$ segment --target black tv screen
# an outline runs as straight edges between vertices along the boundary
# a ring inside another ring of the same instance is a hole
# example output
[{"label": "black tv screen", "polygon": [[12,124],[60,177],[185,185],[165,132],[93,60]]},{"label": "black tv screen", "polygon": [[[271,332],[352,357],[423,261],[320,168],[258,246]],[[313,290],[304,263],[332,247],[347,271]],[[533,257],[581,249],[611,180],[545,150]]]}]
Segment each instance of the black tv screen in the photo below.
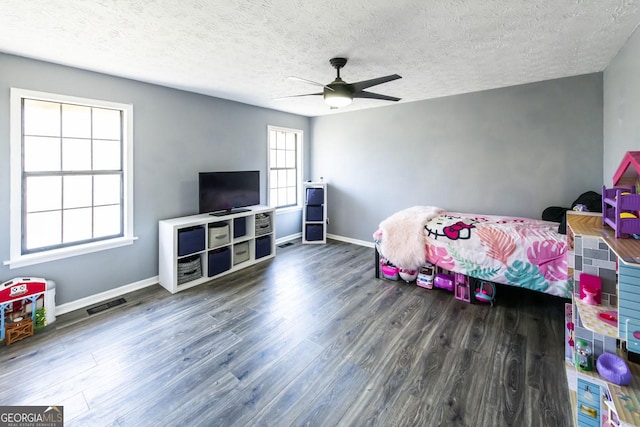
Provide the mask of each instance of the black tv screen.
[{"label": "black tv screen", "polygon": [[239,208],[260,204],[260,178],[259,171],[235,171],[231,172],[199,172],[199,213],[212,213],[216,212],[223,214],[244,211],[236,209]]}]

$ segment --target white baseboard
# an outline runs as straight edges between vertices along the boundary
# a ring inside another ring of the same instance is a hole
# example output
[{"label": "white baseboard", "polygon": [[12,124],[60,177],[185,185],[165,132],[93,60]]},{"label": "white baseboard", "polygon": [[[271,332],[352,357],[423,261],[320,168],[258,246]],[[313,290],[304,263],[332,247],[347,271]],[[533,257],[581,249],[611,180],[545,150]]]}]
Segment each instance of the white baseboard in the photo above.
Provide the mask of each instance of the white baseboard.
[{"label": "white baseboard", "polygon": [[157,276],[126,285],[100,293],[59,305],[55,309],[56,315],[60,315],[79,309],[100,303],[113,298],[119,297],[127,293],[135,291],[158,283],[159,277]]},{"label": "white baseboard", "polygon": [[302,237],[302,233],[301,232],[286,236],[276,239],[275,244],[278,245],[285,243],[289,241],[297,239]]},{"label": "white baseboard", "polygon": [[327,233],[327,238],[328,238],[348,243],[350,243],[362,246],[373,248],[375,247],[375,243],[374,242],[364,241],[357,239],[350,238]]}]

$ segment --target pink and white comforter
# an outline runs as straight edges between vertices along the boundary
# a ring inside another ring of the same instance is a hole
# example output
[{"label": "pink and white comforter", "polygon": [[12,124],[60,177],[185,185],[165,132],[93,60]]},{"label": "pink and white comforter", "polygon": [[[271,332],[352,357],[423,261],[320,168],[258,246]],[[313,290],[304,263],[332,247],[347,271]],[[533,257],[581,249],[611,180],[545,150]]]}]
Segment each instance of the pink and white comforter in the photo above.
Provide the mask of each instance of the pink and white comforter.
[{"label": "pink and white comforter", "polygon": [[[567,298],[571,297],[573,282],[568,273],[566,236],[558,233],[556,223],[526,218],[446,212],[429,207],[414,207],[391,216],[380,224],[380,228],[374,235],[378,249],[383,257],[400,267],[411,269],[417,268],[415,254],[422,253],[425,260],[445,269],[488,281],[522,287]],[[412,248],[402,248],[409,242],[405,234],[395,241],[391,230],[401,229],[398,221],[409,216],[415,217],[415,212],[428,212],[419,229],[413,224],[406,229],[412,228],[419,238],[413,239]],[[406,257],[411,252],[413,259]]]}]

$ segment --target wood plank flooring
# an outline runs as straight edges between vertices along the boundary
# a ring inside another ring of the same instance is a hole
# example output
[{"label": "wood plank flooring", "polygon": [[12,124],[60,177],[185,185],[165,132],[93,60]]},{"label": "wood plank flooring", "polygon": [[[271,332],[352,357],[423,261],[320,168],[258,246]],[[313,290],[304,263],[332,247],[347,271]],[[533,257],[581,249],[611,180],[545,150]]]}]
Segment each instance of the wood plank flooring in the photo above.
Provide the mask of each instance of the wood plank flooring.
[{"label": "wood plank flooring", "polygon": [[158,285],[126,295],[126,304],[89,316],[84,309],[58,317],[57,321],[35,335],[7,347],[0,343],[0,405],[64,405],[66,426],[559,426],[573,425],[564,368],[563,299],[509,287],[498,287],[496,307],[464,303],[442,290],[428,290],[409,284],[374,278],[372,249],[330,240],[327,245],[294,245],[279,249],[275,259],[172,296]]}]

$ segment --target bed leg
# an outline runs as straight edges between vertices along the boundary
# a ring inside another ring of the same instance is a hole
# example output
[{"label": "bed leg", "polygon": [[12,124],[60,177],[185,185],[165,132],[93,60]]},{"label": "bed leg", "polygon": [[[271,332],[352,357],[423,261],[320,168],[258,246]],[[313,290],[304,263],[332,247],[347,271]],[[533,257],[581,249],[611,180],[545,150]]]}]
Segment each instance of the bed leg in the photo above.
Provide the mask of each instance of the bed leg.
[{"label": "bed leg", "polygon": [[374,249],[375,253],[375,278],[380,278],[380,256],[376,246]]}]

